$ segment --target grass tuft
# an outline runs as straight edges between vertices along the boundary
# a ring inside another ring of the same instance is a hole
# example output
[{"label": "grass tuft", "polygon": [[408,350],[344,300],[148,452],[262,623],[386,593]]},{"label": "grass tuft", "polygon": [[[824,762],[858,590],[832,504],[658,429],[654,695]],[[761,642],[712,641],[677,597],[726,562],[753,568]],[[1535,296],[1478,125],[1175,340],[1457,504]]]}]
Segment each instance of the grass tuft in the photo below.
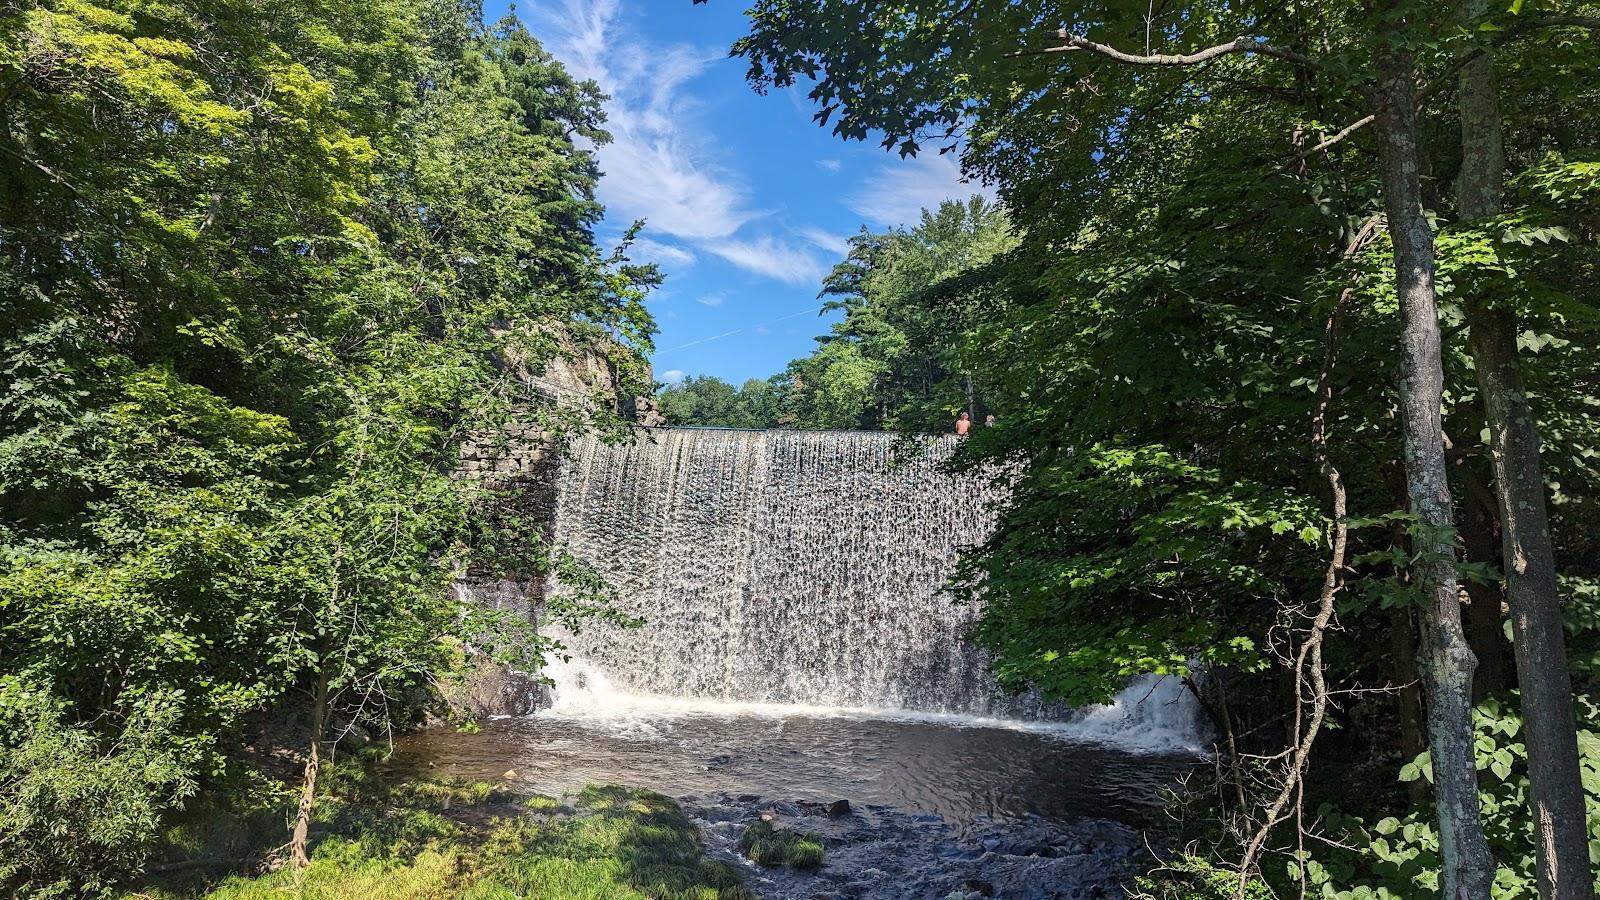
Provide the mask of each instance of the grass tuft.
[{"label": "grass tuft", "polygon": [[739,847],[746,857],[760,865],[773,867],[787,865],[800,869],[814,869],[820,867],[823,861],[824,847],[820,840],[813,835],[784,828],[776,828],[768,821],[760,820],[746,827],[740,838]]}]

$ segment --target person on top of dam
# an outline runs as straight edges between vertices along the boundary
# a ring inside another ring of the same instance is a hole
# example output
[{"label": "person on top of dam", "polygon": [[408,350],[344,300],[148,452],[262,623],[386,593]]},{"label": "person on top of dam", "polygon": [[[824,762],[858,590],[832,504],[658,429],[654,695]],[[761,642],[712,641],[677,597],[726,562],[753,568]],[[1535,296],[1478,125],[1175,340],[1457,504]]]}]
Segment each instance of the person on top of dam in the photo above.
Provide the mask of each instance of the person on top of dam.
[{"label": "person on top of dam", "polygon": [[955,423],[955,433],[959,436],[964,436],[969,432],[971,425],[971,415],[967,412],[961,412]]}]

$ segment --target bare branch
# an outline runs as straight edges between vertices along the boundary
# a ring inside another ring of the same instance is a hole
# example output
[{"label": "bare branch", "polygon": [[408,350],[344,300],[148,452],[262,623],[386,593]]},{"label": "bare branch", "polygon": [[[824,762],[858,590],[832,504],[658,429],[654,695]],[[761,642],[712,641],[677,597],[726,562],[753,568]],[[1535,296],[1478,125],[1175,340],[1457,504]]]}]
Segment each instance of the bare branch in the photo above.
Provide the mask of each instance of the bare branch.
[{"label": "bare branch", "polygon": [[[1317,402],[1312,419],[1312,442],[1314,455],[1331,490],[1333,531],[1330,558],[1318,599],[1316,615],[1297,654],[1294,667],[1296,687],[1295,742],[1278,791],[1257,831],[1245,848],[1234,898],[1242,900],[1251,875],[1274,828],[1293,816],[1301,849],[1304,837],[1304,780],[1312,747],[1325,721],[1330,695],[1323,668],[1323,639],[1333,621],[1338,593],[1342,590],[1348,538],[1346,489],[1339,470],[1332,464],[1328,451],[1327,416],[1334,395],[1333,378],[1338,359],[1342,318],[1355,289],[1344,289],[1327,320],[1325,354],[1318,381]],[[1342,256],[1347,261],[1353,258],[1377,235],[1382,223],[1381,216],[1373,215],[1354,233]],[[1302,725],[1302,711],[1306,705],[1305,688],[1311,688],[1309,719]],[[1293,812],[1285,812],[1292,799]],[[1301,871],[1302,894],[1306,885]]]},{"label": "bare branch", "polygon": [[1590,16],[1564,15],[1552,15],[1531,18],[1517,24],[1523,26],[1515,29],[1519,31],[1550,27],[1574,27],[1600,31],[1600,17]]},{"label": "bare branch", "polygon": [[1355,132],[1375,121],[1375,115],[1371,114],[1359,119],[1312,147],[1297,154],[1297,159],[1304,160],[1340,142]]},{"label": "bare branch", "polygon": [[1126,64],[1172,67],[1197,65],[1227,55],[1238,53],[1255,53],[1288,61],[1311,68],[1320,68],[1320,62],[1306,55],[1269,44],[1255,38],[1240,36],[1231,41],[1187,54],[1153,54],[1147,55],[1131,54],[1106,44],[1100,44],[1062,28],[1055,35],[1063,44],[1059,46],[1040,51],[1047,53],[1086,51]]},{"label": "bare branch", "polygon": [[0,143],[0,150],[11,156],[20,162],[33,168],[64,188],[81,197],[82,193],[71,181],[44,164],[23,153],[4,145]]}]

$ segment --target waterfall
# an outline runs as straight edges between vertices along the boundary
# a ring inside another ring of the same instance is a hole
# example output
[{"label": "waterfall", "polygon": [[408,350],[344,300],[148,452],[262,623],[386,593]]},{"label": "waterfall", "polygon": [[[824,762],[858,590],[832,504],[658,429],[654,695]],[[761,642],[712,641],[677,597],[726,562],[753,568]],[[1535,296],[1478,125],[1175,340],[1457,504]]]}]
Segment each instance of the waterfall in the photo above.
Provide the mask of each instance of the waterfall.
[{"label": "waterfall", "polygon": [[962,638],[981,611],[955,602],[942,590],[963,549],[980,544],[990,532],[1003,490],[981,477],[952,475],[941,468],[956,446],[954,436],[908,441],[887,433],[656,429],[615,446],[588,437],[577,442],[560,475],[556,538],[579,558],[597,568],[620,593],[626,609],[649,623],[638,630],[603,624],[561,636],[571,659],[550,665],[558,708],[600,708],[644,698],[661,705],[696,703],[876,710],[1014,720],[1065,719],[1081,723],[1087,735],[1114,739],[1119,726],[1146,733],[1159,721],[1166,742],[1191,745],[1199,741],[1192,700],[1141,682],[1111,706],[1072,714],[998,692],[980,651]]}]

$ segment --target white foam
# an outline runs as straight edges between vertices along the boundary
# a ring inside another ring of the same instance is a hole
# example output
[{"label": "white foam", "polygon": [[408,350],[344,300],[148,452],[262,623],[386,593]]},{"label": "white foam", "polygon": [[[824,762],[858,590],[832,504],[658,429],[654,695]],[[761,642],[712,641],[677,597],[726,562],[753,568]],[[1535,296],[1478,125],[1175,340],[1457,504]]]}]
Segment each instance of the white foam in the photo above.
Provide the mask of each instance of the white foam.
[{"label": "white foam", "polygon": [[998,692],[983,653],[965,639],[982,609],[953,603],[943,590],[963,551],[987,539],[1005,490],[988,477],[950,474],[943,465],[957,445],[947,436],[910,452],[889,433],[668,430],[621,446],[583,439],[563,468],[558,494],[557,539],[619,590],[624,608],[648,621],[638,630],[597,623],[575,635],[555,634],[574,656],[544,669],[556,686],[549,715],[587,719],[648,736],[650,722],[682,716],[865,717],[1027,731],[1147,751],[1195,751],[1205,742],[1197,704],[1176,678],[1139,677],[1109,705],[1071,712]]},{"label": "white foam", "polygon": [[594,724],[620,736],[655,737],[659,732],[654,723],[694,717],[789,719],[794,718],[843,718],[876,719],[964,728],[989,728],[1043,734],[1065,740],[1106,745],[1139,752],[1170,753],[1200,753],[1207,736],[1192,697],[1175,677],[1145,676],[1133,680],[1109,705],[1085,707],[1063,721],[1034,720],[868,706],[842,706],[732,701],[631,693],[617,690],[605,673],[581,659],[552,660],[545,671],[554,683],[552,706],[535,715]]}]

